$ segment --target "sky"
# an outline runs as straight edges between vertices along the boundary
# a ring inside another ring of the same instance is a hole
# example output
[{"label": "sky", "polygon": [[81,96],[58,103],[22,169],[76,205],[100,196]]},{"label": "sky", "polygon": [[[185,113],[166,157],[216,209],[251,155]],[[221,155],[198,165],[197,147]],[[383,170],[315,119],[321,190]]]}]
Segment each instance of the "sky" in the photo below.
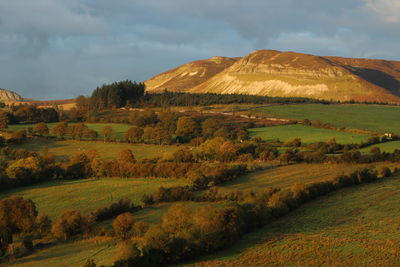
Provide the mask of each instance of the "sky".
[{"label": "sky", "polygon": [[29,0],[0,0],[0,87],[15,91],[24,97],[42,100],[72,98],[82,95],[90,95],[93,89],[103,84],[126,79],[142,81],[169,69],[191,61],[218,56],[244,56],[258,49],[274,49],[284,51],[293,51],[319,55],[376,58],[400,60],[400,0],[200,0]]}]

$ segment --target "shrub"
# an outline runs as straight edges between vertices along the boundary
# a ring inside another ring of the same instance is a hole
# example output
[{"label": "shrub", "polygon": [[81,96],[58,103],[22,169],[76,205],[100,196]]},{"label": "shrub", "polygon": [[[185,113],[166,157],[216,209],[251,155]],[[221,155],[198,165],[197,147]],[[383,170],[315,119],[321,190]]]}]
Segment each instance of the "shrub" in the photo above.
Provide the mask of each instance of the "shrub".
[{"label": "shrub", "polygon": [[70,211],[64,211],[62,215],[54,221],[51,231],[54,236],[58,239],[63,240],[68,240],[72,237],[78,234],[82,234],[87,232],[91,229],[92,223],[88,218],[84,216],[78,211],[74,210]]}]

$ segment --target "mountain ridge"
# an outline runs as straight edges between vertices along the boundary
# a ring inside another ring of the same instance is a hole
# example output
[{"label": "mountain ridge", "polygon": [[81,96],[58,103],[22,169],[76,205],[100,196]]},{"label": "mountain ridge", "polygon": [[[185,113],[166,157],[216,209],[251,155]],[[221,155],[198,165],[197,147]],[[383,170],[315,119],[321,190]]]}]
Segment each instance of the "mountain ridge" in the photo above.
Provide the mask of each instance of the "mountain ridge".
[{"label": "mountain ridge", "polygon": [[0,88],[0,101],[21,101],[25,99],[22,96],[15,92],[10,90]]},{"label": "mountain ridge", "polygon": [[[391,102],[400,103],[400,62],[398,61],[322,56],[318,56],[293,52],[282,52],[275,50],[257,50],[244,57],[240,58],[222,58],[218,63],[214,58],[191,62],[180,66],[155,76],[145,82],[149,92],[155,92],[164,90],[195,93],[246,94],[273,96],[298,97],[309,97],[318,99],[348,101],[350,100],[363,101]],[[199,65],[202,72],[207,74],[199,75]]]}]

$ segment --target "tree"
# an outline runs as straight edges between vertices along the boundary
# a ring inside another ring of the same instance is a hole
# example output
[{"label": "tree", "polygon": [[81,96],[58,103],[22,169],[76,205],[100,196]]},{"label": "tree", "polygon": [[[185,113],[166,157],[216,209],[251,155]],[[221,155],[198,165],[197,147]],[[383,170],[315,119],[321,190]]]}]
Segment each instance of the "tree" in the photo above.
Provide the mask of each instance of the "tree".
[{"label": "tree", "polygon": [[129,142],[134,143],[139,142],[143,135],[143,130],[139,127],[135,126],[130,128],[129,128],[127,132],[125,134],[125,139]]},{"label": "tree", "polygon": [[113,221],[112,225],[114,230],[116,234],[120,236],[124,239],[128,237],[130,232],[131,232],[136,221],[134,218],[133,214],[129,212],[128,212],[121,214]]},{"label": "tree", "polygon": [[92,94],[90,100],[90,106],[89,106],[91,110],[101,110],[113,108],[118,108],[126,106],[129,102],[130,105],[136,103],[141,99],[144,94],[145,88],[145,83],[138,83],[127,80],[125,81],[115,82],[115,83],[104,85],[95,89]]},{"label": "tree", "polygon": [[98,135],[98,133],[94,130],[89,128],[85,128],[87,129],[84,129],[83,134],[84,137],[94,141],[95,140],[97,139]]},{"label": "tree", "polygon": [[202,134],[203,136],[208,138],[213,136],[216,131],[220,128],[220,123],[214,118],[208,118],[210,119],[206,119],[201,125],[202,130]]},{"label": "tree", "polygon": [[57,136],[61,138],[65,138],[63,137],[67,134],[68,128],[68,124],[66,122],[62,122],[56,125],[56,126],[52,128],[52,133]]},{"label": "tree", "polygon": [[132,164],[136,162],[136,160],[132,152],[133,151],[129,149],[125,149],[125,150],[120,151],[118,155],[118,159],[117,159],[119,163],[132,163]]},{"label": "tree", "polygon": [[91,227],[91,223],[87,217],[83,216],[79,211],[74,210],[70,211],[64,211],[62,215],[54,221],[51,231],[54,236],[58,239],[65,240],[69,240],[72,236],[86,232]]},{"label": "tree", "polygon": [[0,229],[10,229],[11,233],[20,232],[28,233],[32,231],[35,225],[36,220],[38,213],[35,205],[32,200],[26,200],[19,196],[12,196],[7,198],[0,201]]},{"label": "tree", "polygon": [[7,112],[3,111],[0,111],[0,129],[4,129],[8,128],[8,125],[10,122]]},{"label": "tree", "polygon": [[187,116],[183,116],[178,119],[177,124],[176,134],[180,136],[182,136],[186,138],[194,137],[198,134],[199,130],[198,123],[191,118]]},{"label": "tree", "polygon": [[39,123],[37,123],[33,129],[33,132],[40,135],[40,136],[44,135],[49,134],[49,130],[46,124],[47,123],[41,122]]},{"label": "tree", "polygon": [[110,126],[104,126],[102,129],[101,133],[103,134],[104,138],[104,143],[107,139],[108,142],[112,136],[114,132],[113,133],[113,128]]}]

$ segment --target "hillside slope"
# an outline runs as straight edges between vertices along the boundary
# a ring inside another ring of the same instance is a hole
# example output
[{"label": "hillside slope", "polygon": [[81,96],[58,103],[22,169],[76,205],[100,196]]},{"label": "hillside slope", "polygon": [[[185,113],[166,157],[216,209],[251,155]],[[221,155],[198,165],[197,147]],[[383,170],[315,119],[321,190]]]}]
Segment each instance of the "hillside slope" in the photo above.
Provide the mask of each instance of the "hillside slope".
[{"label": "hillside slope", "polygon": [[184,91],[188,89],[196,86],[208,80],[220,72],[229,67],[236,62],[239,58],[213,57],[213,58],[191,62],[178,67],[160,74],[150,79],[145,82],[148,89],[148,91],[162,91],[166,89],[177,92]]},{"label": "hillside slope", "polygon": [[0,88],[0,101],[19,101],[23,100],[22,96],[14,92],[9,90],[3,89]]},{"label": "hillside slope", "polygon": [[[203,64],[208,60],[189,63],[156,76],[146,82],[149,91],[156,91],[162,87],[172,91],[181,91],[197,93],[244,94],[275,96],[283,96],[306,97],[331,100],[346,100],[392,102],[400,103],[400,62],[392,61],[327,57],[323,57],[291,52],[283,52],[272,50],[258,50],[245,57],[232,59],[223,58],[223,64],[217,64],[217,71],[208,67],[216,64]],[[202,62],[200,75],[198,63]]]}]

